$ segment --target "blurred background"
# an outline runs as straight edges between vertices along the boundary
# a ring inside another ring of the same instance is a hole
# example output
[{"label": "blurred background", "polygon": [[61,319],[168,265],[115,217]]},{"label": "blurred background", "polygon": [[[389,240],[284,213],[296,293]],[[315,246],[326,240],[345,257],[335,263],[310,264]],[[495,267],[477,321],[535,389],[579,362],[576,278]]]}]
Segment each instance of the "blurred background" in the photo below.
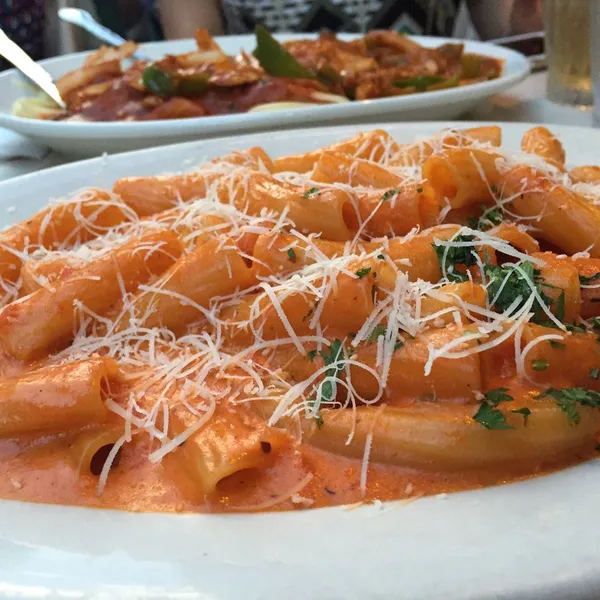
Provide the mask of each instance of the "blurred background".
[{"label": "blurred background", "polygon": [[[196,29],[205,28],[214,34],[250,33],[259,22],[272,31],[317,31],[322,30],[358,32],[376,28],[391,29],[411,33],[488,40],[542,29],[542,0],[41,0],[0,0],[0,27],[35,59],[96,48],[99,42],[85,32],[56,19],[57,8],[72,7],[87,9],[103,24],[126,38],[140,42],[191,37]],[[531,45],[530,53],[539,53],[539,45]],[[518,49],[528,51],[528,45],[525,41]]]}]

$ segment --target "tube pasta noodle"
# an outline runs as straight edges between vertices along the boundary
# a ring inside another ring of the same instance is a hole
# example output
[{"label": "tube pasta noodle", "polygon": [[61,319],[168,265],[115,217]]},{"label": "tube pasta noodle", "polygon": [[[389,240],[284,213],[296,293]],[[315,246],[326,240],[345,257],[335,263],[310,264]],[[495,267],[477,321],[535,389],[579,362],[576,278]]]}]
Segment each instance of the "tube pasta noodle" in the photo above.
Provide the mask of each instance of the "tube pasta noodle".
[{"label": "tube pasta noodle", "polygon": [[500,180],[500,175],[496,166],[497,155],[491,152],[470,148],[456,148],[439,155],[434,154],[423,163],[423,175],[426,179],[424,186],[425,193],[436,200],[441,205],[444,199],[448,200],[452,208],[462,208],[476,202],[490,202],[493,198],[493,189],[497,187]]},{"label": "tube pasta noodle", "polygon": [[554,181],[545,174],[526,165],[521,165],[514,168],[506,174],[503,192],[512,200],[510,209],[519,216],[533,221],[542,232],[543,237],[568,253],[575,253],[589,249],[592,256],[600,256],[600,241],[598,232],[600,227],[600,208],[578,193]]},{"label": "tube pasta noodle", "polygon": [[110,414],[104,403],[107,393],[106,387],[110,381],[118,378],[119,370],[117,364],[109,358],[79,361],[64,365],[43,367],[3,381],[0,385],[0,436],[4,437],[26,433],[46,432],[55,433],[78,428],[105,421]]},{"label": "tube pasta noodle", "polygon": [[[0,250],[0,462],[8,477],[0,478],[0,498],[152,511],[239,511],[286,510],[450,492],[537,476],[595,456],[600,420],[600,194],[591,165],[565,172],[563,149],[549,131],[536,129],[526,133],[520,153],[501,147],[501,128],[488,126],[444,132],[404,145],[382,130],[366,131],[322,149],[271,157],[260,147],[239,150],[180,174],[120,178],[110,192],[93,188],[57,202],[3,232]],[[208,34],[198,37],[200,50],[181,59],[192,66],[209,54],[218,66],[223,55]],[[97,73],[118,55],[107,51],[87,66]],[[76,76],[62,85],[77,86]]]},{"label": "tube pasta noodle", "polygon": [[539,126],[528,130],[524,135],[521,143],[521,147],[524,152],[535,154],[539,156],[551,164],[564,169],[565,159],[565,153],[561,143],[547,128]]},{"label": "tube pasta noodle", "polygon": [[[185,469],[197,484],[200,496],[214,494],[220,481],[242,471],[263,467],[287,443],[287,437],[283,432],[269,427],[244,407],[240,407],[235,411],[217,411],[209,423],[190,437],[178,452]],[[189,411],[174,411],[173,431],[183,431],[191,421]]]},{"label": "tube pasta noodle", "polygon": [[[585,429],[575,433],[565,420],[564,416],[558,408],[547,403],[540,403],[535,412],[537,423],[532,418],[527,429],[518,416],[513,415],[509,417],[515,429],[508,434],[509,439],[500,444],[496,443],[502,431],[488,432],[470,421],[470,410],[464,407],[448,406],[438,409],[429,406],[405,408],[386,407],[377,420],[373,433],[373,459],[383,463],[409,466],[427,470],[442,468],[450,471],[473,468],[496,468],[500,465],[508,465],[515,460],[529,462],[533,464],[552,456],[559,457],[562,452],[573,452],[595,439],[595,428],[598,424],[598,415],[590,415]],[[307,423],[305,433],[306,437],[310,442],[323,449],[356,458],[361,457],[373,417],[374,408],[362,407],[355,423],[355,434],[350,445],[345,444],[353,425],[348,412],[335,415],[329,412],[324,416],[325,424],[319,429],[314,423]]]},{"label": "tube pasta noodle", "polygon": [[261,167],[270,172],[273,167],[272,162],[266,153],[259,146],[242,152],[236,152],[213,161],[208,165],[193,172],[184,174],[158,177],[131,177],[118,180],[113,187],[113,192],[121,197],[126,204],[130,207],[140,216],[149,216],[169,209],[175,206],[180,202],[187,202],[196,198],[201,198],[205,196],[211,184],[219,179],[232,168],[239,166],[255,169]]},{"label": "tube pasta noodle", "polygon": [[99,476],[104,461],[109,450],[116,444],[123,434],[122,428],[114,427],[108,427],[104,426],[99,428],[94,428],[86,430],[77,434],[69,445],[69,451],[78,472],[82,474],[92,472]]},{"label": "tube pasta noodle", "polygon": [[[106,313],[117,301],[123,292],[131,292],[154,275],[160,275],[182,250],[178,238],[168,231],[163,234],[152,234],[132,240],[105,256],[80,269],[76,269],[53,287],[43,288],[5,307],[0,313],[0,342],[12,354],[19,359],[26,360],[69,340],[79,319],[78,304],[95,314]],[[101,288],[94,286],[92,282],[100,282]]]}]

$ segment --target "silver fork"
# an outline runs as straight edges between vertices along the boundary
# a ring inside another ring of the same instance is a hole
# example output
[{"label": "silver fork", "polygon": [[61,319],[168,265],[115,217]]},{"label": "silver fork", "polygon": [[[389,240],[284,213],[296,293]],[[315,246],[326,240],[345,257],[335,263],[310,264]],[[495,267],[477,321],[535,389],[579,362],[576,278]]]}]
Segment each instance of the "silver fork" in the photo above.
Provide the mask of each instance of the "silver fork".
[{"label": "silver fork", "polygon": [[[88,11],[81,9],[68,7],[58,9],[58,15],[61,20],[78,26],[91,34],[98,39],[112,46],[119,46],[127,41],[115,32],[97,22],[94,18]],[[135,60],[152,61],[152,59],[138,50],[131,55]]]}]

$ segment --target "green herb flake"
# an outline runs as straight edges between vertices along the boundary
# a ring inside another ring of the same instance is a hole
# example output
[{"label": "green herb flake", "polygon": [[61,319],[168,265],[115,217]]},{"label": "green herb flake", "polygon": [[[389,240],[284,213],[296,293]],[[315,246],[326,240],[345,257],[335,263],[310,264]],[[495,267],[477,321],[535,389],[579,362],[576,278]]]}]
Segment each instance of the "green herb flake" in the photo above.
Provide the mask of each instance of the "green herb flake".
[{"label": "green herb flake", "polygon": [[404,346],[404,342],[402,341],[397,341],[394,346],[393,351],[396,351]]},{"label": "green herb flake", "polygon": [[358,269],[355,273],[356,276],[360,279],[361,279],[367,275],[371,272],[371,267],[363,267],[365,268]]},{"label": "green herb flake", "polygon": [[549,365],[548,361],[546,359],[542,358],[543,359],[536,359],[532,361],[532,369],[536,371],[543,371],[547,369],[548,369]]},{"label": "green herb flake", "polygon": [[581,326],[571,324],[567,323],[564,323],[566,329],[570,332],[576,334],[582,333],[586,333],[586,328]]},{"label": "green herb flake", "polygon": [[289,248],[287,251],[287,255],[289,259],[292,263],[295,263],[296,261],[296,254],[293,248]]},{"label": "green herb flake", "polygon": [[580,284],[585,285],[586,285],[599,282],[600,278],[600,272],[588,277],[580,275],[579,278]]},{"label": "green herb flake", "polygon": [[317,351],[318,350],[314,349],[310,351],[309,351],[307,355],[309,360],[312,362],[316,356],[317,355]]},{"label": "green herb flake", "polygon": [[497,388],[486,393],[484,399],[477,412],[473,417],[473,420],[488,429],[501,430],[514,429],[514,427],[508,424],[505,416],[501,411],[496,408],[500,403],[514,400],[511,395],[506,394],[509,388]]},{"label": "green herb flake", "polygon": [[423,188],[421,187],[419,187],[416,189],[417,193],[421,193],[423,192]]},{"label": "green herb flake", "polygon": [[377,255],[377,257],[379,260],[385,260],[386,258],[384,254],[381,254]]},{"label": "green herb flake", "polygon": [[[449,246],[433,243],[442,273],[446,272],[447,279],[452,282],[463,282],[468,280],[467,276],[457,270],[457,265],[468,267],[477,264],[477,253],[473,245],[459,246]],[[460,235],[450,240],[453,242],[466,243],[472,242],[476,239],[474,235]]]},{"label": "green herb flake", "polygon": [[373,330],[367,339],[367,341],[372,342],[376,342],[379,337],[384,336],[385,336],[387,330],[386,326],[381,325],[377,325]]},{"label": "green herb flake", "polygon": [[337,384],[336,379],[345,367],[343,362],[345,354],[342,341],[336,338],[331,344],[326,352],[322,350],[319,353],[323,359],[326,367],[325,376],[324,380],[319,383],[318,390],[318,399],[312,402],[312,406],[319,408],[323,402],[331,402],[334,398],[336,392]]},{"label": "green herb flake", "polygon": [[321,415],[320,414],[316,414],[318,415],[315,415],[314,419],[319,430],[323,427],[324,423],[324,421]]},{"label": "green herb flake", "polygon": [[594,317],[588,321],[592,328],[593,329],[600,329],[600,318],[598,317]]},{"label": "green herb flake", "polygon": [[549,388],[537,397],[539,398],[550,397],[554,399],[557,405],[567,416],[569,424],[574,425],[579,425],[581,418],[577,408],[580,406],[596,408],[600,408],[600,393],[593,390],[582,388],[563,388],[561,389]]},{"label": "green herb flake", "polygon": [[488,208],[485,204],[481,204],[480,208],[482,212],[480,218],[469,217],[466,224],[472,229],[483,231],[486,231],[492,227],[500,224],[504,221],[502,207],[500,206],[495,206],[492,208]]},{"label": "green herb flake", "polygon": [[393,197],[393,196],[398,194],[398,190],[396,189],[392,189],[385,192],[382,197],[382,201],[384,202],[388,200]]},{"label": "green herb flake", "polygon": [[531,411],[528,407],[524,407],[519,409],[511,410],[511,413],[519,414],[523,415],[524,425],[525,426],[527,426],[527,422],[530,415],[531,415]]},{"label": "green herb flake", "polygon": [[[515,310],[520,309],[531,295],[533,286],[545,304],[550,306],[551,300],[542,290],[543,281],[540,276],[540,272],[536,270],[531,262],[526,261],[518,265],[520,270],[513,265],[502,267],[486,264],[484,268],[485,273],[489,280],[487,288],[488,299],[498,311],[505,312],[519,297],[521,301]],[[541,318],[545,313],[537,299],[533,307],[534,316],[532,320],[538,323],[542,323]]]},{"label": "green herb flake", "polygon": [[309,189],[309,190],[302,194],[302,197],[306,199],[310,198],[311,196],[320,194],[320,192],[319,188],[313,187]]},{"label": "green herb flake", "polygon": [[550,346],[555,349],[565,350],[566,349],[566,345],[565,344],[554,340],[550,340]]},{"label": "green herb flake", "polygon": [[597,380],[600,379],[600,369],[598,368],[592,368],[591,370],[590,368],[589,376],[593,379]]}]

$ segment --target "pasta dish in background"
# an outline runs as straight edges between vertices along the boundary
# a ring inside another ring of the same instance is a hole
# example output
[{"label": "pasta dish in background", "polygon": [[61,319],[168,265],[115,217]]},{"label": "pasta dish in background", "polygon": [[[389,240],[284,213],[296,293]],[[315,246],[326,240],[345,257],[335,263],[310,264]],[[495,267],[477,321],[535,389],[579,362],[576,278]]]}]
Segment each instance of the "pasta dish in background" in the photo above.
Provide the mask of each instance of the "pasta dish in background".
[{"label": "pasta dish in background", "polygon": [[0,496],[9,499],[157,511],[242,511],[279,510],[407,498],[496,484],[544,473],[594,457],[600,423],[600,166],[566,169],[564,149],[548,130],[538,126],[524,135],[520,154],[502,149],[500,127],[451,130],[406,146],[379,129],[304,154],[274,157],[257,147],[237,151],[182,174],[118,179],[111,190],[89,188],[62,199],[2,233],[0,252],[3,297],[0,312]]},{"label": "pasta dish in background", "polygon": [[187,118],[326,104],[404,95],[465,85],[499,77],[502,71],[502,60],[464,52],[462,43],[450,43],[427,49],[408,37],[392,31],[372,31],[352,41],[342,41],[330,33],[322,33],[318,39],[295,40],[280,44],[260,25],[256,31],[257,47],[252,55],[242,52],[236,57],[226,55],[204,29],[195,34],[198,50],[180,55],[169,55],[155,62],[133,61],[132,56],[138,46],[129,41],[118,48],[103,48],[91,54],[80,68],[66,74],[57,80],[56,85],[67,106],[65,112],[46,96],[20,98],[13,107],[13,115],[30,118],[75,121],[130,121]]}]

